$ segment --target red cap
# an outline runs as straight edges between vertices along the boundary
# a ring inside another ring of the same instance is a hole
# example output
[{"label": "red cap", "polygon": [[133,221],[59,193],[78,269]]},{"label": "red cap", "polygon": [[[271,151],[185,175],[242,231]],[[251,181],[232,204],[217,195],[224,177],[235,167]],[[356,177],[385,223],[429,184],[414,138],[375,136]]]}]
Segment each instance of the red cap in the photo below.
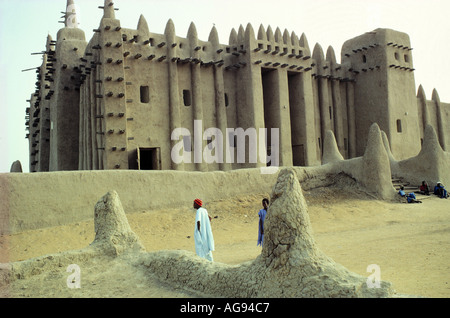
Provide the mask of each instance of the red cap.
[{"label": "red cap", "polygon": [[201,207],[203,203],[202,204],[202,200],[198,199],[195,199],[194,202],[195,203]]}]

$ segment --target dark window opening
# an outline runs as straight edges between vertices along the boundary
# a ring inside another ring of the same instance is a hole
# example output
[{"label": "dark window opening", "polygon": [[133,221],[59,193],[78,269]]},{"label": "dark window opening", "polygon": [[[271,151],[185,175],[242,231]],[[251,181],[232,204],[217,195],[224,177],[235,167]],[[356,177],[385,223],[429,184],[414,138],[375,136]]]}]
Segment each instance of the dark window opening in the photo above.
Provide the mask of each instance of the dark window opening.
[{"label": "dark window opening", "polygon": [[402,132],[402,125],[401,120],[397,120],[397,132],[400,133]]},{"label": "dark window opening", "polygon": [[139,170],[161,170],[160,155],[160,148],[140,148],[138,149],[139,153]]},{"label": "dark window opening", "polygon": [[404,61],[407,63],[409,63],[409,56],[405,54],[404,57]]},{"label": "dark window opening", "polygon": [[228,95],[227,93],[224,94],[225,100],[225,105],[226,107],[229,106],[229,102]]},{"label": "dark window opening", "polygon": [[332,119],[332,108],[333,107],[329,106],[329,110],[330,120]]},{"label": "dark window opening", "polygon": [[367,61],[366,55],[363,55],[362,58],[363,59],[363,63],[366,63]]},{"label": "dark window opening", "polygon": [[191,106],[191,92],[188,90],[183,90],[183,95],[184,105],[187,106]]},{"label": "dark window opening", "polygon": [[140,89],[140,102],[143,103],[149,103],[149,86],[141,86]]}]

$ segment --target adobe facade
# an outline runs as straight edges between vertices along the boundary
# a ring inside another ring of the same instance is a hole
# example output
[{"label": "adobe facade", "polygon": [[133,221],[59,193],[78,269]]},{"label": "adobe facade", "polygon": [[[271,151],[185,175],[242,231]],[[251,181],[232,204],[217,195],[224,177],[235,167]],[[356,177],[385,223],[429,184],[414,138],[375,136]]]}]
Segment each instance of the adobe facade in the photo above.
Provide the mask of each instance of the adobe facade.
[{"label": "adobe facade", "polygon": [[[317,43],[311,52],[306,36],[261,26],[256,32],[250,24],[231,31],[227,45],[219,41],[217,30],[213,27],[207,40],[198,39],[195,24],[191,24],[186,37],[177,36],[172,19],[167,22],[164,34],[150,33],[145,17],[141,16],[136,29],[122,28],[111,0],[106,0],[103,7],[104,14],[92,38],[88,40],[76,21],[76,12],[72,12],[73,0],[68,0],[65,27],[58,31],[56,40],[48,37],[42,65],[36,70],[38,79],[27,110],[27,125],[30,148],[30,171],[95,170],[114,169],[212,171],[266,166],[266,160],[251,160],[252,151],[273,156],[271,146],[277,138],[279,166],[313,166],[322,164],[324,138],[330,130],[334,133],[339,152],[346,159],[363,156],[370,127],[374,122],[386,133],[394,158],[401,160],[416,156],[420,151],[426,125],[434,126],[441,146],[446,152],[450,147],[450,104],[441,102],[436,90],[428,100],[421,86],[416,94],[412,50],[409,35],[389,29],[378,29],[344,42],[339,64],[331,46],[325,51]],[[233,150],[241,142],[231,133],[241,128],[247,132],[267,128],[267,143],[253,140],[250,133],[246,138],[245,163],[240,162],[235,150],[227,160],[226,151]],[[222,149],[217,137],[203,138],[208,128],[215,128],[222,133]],[[173,160],[174,148],[191,159],[178,163]],[[204,152],[213,148],[217,160],[206,162]],[[185,136],[174,134],[180,127]],[[273,135],[272,128],[278,128],[279,136]]]}]

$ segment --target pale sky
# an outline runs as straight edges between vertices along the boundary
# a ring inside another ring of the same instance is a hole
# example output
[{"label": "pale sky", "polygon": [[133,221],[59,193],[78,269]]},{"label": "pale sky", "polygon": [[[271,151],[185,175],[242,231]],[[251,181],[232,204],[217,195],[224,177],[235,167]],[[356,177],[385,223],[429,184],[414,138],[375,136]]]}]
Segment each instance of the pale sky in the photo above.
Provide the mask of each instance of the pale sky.
[{"label": "pale sky", "polygon": [[[177,36],[186,37],[190,22],[195,23],[200,40],[207,40],[212,27],[216,26],[221,44],[227,44],[231,30],[251,23],[256,33],[261,23],[266,29],[270,25],[274,31],[278,27],[300,35],[305,32],[311,51],[318,42],[325,51],[331,44],[339,61],[342,44],[347,40],[377,28],[389,28],[408,33],[410,37],[415,71],[416,90],[421,83],[424,88],[427,99],[431,99],[432,90],[436,88],[442,102],[450,103],[450,23],[448,17],[450,10],[450,0],[270,0],[165,0],[115,0],[116,18],[120,19],[122,27],[136,29],[140,14],[144,15],[148,23],[150,32],[163,34],[168,19],[173,19]],[[35,71],[22,72],[22,70],[41,66],[43,56],[30,54],[44,51],[48,33],[56,40],[57,31],[63,26],[61,17],[66,8],[66,0],[0,0],[0,173],[9,171],[13,161],[20,160],[25,173],[29,171],[28,142],[25,127],[25,109],[29,106],[26,101],[35,90],[36,75]],[[80,28],[85,31],[87,42],[92,37],[93,29],[98,28],[102,13],[103,0],[75,0],[79,14]]]}]

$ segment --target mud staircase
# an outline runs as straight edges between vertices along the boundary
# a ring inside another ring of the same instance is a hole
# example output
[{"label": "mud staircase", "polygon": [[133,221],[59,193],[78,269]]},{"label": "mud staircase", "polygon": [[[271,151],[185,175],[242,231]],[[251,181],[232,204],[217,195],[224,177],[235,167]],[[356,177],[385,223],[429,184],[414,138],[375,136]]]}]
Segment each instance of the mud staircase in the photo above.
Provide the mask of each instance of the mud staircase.
[{"label": "mud staircase", "polygon": [[422,200],[426,198],[429,198],[429,196],[418,193],[419,189],[419,185],[411,185],[410,182],[405,181],[403,178],[400,178],[392,177],[392,183],[397,192],[399,191],[401,186],[403,186],[405,193],[409,193],[413,192],[416,196],[417,201],[418,200]]}]

